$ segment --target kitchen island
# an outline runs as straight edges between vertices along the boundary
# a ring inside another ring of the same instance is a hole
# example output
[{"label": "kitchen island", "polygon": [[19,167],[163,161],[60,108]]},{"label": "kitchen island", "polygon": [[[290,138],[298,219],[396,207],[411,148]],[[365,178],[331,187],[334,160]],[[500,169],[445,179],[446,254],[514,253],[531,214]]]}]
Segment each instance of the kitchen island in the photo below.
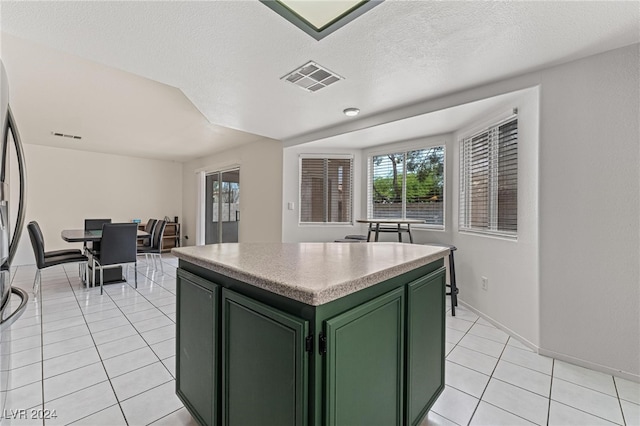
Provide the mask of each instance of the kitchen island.
[{"label": "kitchen island", "polygon": [[234,243],[172,249],[172,253],[180,259],[177,275],[176,393],[196,420],[208,425],[418,425],[444,387],[444,353],[445,273],[443,258],[449,253],[446,248],[395,243],[347,244],[335,243]]}]

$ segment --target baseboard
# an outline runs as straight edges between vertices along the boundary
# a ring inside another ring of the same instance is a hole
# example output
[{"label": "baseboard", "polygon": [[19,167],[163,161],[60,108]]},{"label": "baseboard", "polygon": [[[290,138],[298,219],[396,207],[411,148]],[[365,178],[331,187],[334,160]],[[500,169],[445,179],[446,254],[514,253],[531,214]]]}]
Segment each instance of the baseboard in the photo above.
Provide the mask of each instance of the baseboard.
[{"label": "baseboard", "polygon": [[458,298],[458,302],[468,309],[492,324],[497,328],[505,332],[540,355],[545,356],[607,374],[631,381],[640,383],[640,375],[635,374],[623,371],[602,365],[570,356],[565,354],[559,353],[539,347],[509,328],[466,303]]},{"label": "baseboard", "polygon": [[537,351],[541,355],[549,357],[572,364],[576,365],[617,377],[638,383],[640,383],[640,375],[630,373],[588,361],[577,358],[564,354],[541,348]]},{"label": "baseboard", "polygon": [[538,346],[528,340],[509,328],[478,310],[466,303],[458,298],[458,302],[462,304],[467,309],[473,312],[477,315],[481,317],[506,333],[534,351],[538,353],[539,349]]}]

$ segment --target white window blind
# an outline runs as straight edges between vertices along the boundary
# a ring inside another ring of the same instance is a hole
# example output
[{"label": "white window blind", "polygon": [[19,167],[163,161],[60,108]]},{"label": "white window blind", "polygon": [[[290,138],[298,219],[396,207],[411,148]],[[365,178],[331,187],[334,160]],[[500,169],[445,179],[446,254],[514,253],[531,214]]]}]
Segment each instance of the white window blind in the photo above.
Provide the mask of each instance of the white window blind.
[{"label": "white window blind", "polygon": [[300,160],[300,223],[352,223],[352,174],[353,162],[352,158],[333,158],[307,157],[302,156]]},{"label": "white window blind", "polygon": [[368,184],[369,191],[368,202],[368,216],[372,218],[403,218],[424,220],[427,225],[444,228],[444,158],[445,154],[444,145],[430,148],[372,156],[369,163]]},{"label": "white window blind", "polygon": [[513,116],[461,141],[460,191],[460,211],[459,224],[460,230],[502,235],[515,237],[517,233],[518,133],[517,117]]}]

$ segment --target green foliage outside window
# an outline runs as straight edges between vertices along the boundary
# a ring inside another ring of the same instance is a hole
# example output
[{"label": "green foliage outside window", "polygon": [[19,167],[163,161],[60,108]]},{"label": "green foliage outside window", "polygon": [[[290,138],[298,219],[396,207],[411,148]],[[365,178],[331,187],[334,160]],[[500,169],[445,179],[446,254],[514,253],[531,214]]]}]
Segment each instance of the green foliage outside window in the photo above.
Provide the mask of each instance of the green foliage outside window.
[{"label": "green foliage outside window", "polygon": [[406,203],[418,203],[438,201],[442,201],[444,182],[444,147],[435,147],[430,149],[410,151],[406,153],[377,156],[373,158],[374,173],[373,180],[373,203],[398,203],[402,202],[403,195],[402,191],[404,175],[404,166],[406,166]]}]

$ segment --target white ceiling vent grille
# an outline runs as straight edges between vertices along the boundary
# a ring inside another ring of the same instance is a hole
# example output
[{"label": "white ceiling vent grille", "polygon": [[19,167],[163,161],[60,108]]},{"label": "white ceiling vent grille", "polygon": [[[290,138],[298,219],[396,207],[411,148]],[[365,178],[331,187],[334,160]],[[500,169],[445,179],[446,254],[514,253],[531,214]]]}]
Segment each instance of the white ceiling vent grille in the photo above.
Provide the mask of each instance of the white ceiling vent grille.
[{"label": "white ceiling vent grille", "polygon": [[65,134],[58,132],[52,132],[50,133],[54,136],[68,138],[77,140],[81,140],[82,138],[81,136],[75,135]]},{"label": "white ceiling vent grille", "polygon": [[311,92],[315,92],[345,78],[336,74],[314,62],[311,61],[282,77],[281,79],[290,82],[307,91]]}]

